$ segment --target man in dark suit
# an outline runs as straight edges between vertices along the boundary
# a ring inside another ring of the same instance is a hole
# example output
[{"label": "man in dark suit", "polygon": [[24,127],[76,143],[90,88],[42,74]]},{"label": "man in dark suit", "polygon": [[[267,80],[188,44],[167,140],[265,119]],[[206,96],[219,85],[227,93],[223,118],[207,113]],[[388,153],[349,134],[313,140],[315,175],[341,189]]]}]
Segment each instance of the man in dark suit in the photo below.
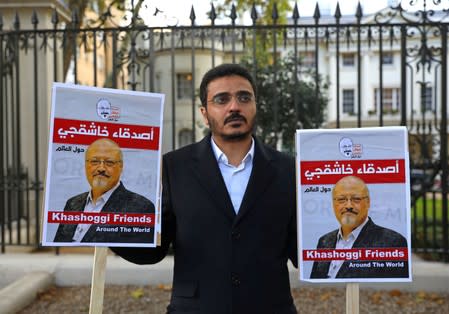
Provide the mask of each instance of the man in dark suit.
[{"label": "man in dark suit", "polygon": [[[317,249],[338,249],[365,248],[369,249],[380,248],[398,248],[407,249],[407,241],[402,235],[392,230],[376,225],[368,215],[370,204],[369,190],[363,180],[354,176],[346,176],[338,181],[335,185],[332,192],[334,213],[340,224],[340,228],[326,234],[319,239]],[[313,265],[310,278],[318,279],[329,278],[405,278],[409,276],[407,257],[401,261],[381,260],[315,261]]]},{"label": "man in dark suit", "polygon": [[[120,147],[113,141],[109,139],[99,139],[92,143],[86,151],[85,169],[88,182],[91,187],[91,191],[80,194],[69,199],[64,208],[65,213],[72,211],[76,212],[107,213],[155,213],[154,205],[150,200],[126,189],[120,179],[123,168],[123,159]],[[55,235],[54,242],[87,242],[110,243],[152,243],[154,239],[154,228],[123,225],[95,224],[60,224]]]},{"label": "man in dark suit", "polygon": [[205,75],[200,86],[201,112],[212,133],[199,142],[166,154],[163,159],[162,244],[157,249],[110,248],[129,261],[140,264],[156,263],[164,258],[171,242],[174,250],[174,272],[172,296],[167,313],[213,314],[267,314],[271,313],[290,314],[296,312],[291,296],[287,263],[289,258],[297,267],[295,181],[294,159],[264,145],[252,135],[256,113],[256,88],[253,79],[248,71],[239,65],[224,64],[210,70]]}]

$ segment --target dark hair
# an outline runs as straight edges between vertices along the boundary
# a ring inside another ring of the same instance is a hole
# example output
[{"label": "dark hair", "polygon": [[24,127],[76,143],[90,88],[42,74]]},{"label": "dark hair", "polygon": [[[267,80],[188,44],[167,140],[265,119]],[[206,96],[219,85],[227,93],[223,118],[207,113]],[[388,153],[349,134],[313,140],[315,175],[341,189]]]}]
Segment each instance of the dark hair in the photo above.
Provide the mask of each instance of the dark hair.
[{"label": "dark hair", "polygon": [[200,99],[202,106],[206,107],[207,103],[207,88],[209,83],[215,79],[228,76],[235,75],[240,76],[248,80],[252,87],[255,95],[257,99],[257,91],[255,82],[252,76],[248,70],[244,67],[238,64],[222,64],[215,67],[206,72],[202,79],[200,86]]}]

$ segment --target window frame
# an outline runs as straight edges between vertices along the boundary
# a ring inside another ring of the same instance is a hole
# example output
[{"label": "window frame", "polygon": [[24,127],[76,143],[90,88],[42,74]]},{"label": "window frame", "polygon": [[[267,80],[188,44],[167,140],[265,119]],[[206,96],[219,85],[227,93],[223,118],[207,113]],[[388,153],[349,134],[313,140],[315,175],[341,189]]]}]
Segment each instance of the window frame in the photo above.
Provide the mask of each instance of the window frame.
[{"label": "window frame", "polygon": [[192,144],[192,130],[190,129],[184,128],[178,131],[178,147],[182,147],[187,145]]},{"label": "window frame", "polygon": [[299,52],[299,63],[302,67],[310,69],[316,67],[315,52],[316,51],[303,51]]},{"label": "window frame", "polygon": [[[376,87],[374,91],[374,112],[379,112],[380,108],[380,101],[384,102],[383,103],[383,114],[390,113],[398,113],[400,109],[401,101],[401,89],[398,87],[382,87],[383,93],[383,98],[384,99],[380,100],[380,88]],[[392,95],[386,98],[386,96],[389,92]]]},{"label": "window frame", "polygon": [[421,90],[421,99],[424,98],[424,111],[431,111],[434,109],[433,106],[433,87],[431,86],[423,86]]},{"label": "window frame", "polygon": [[[389,66],[394,65],[394,56],[393,52],[388,51],[386,52],[382,52],[381,55],[382,56],[381,59],[382,65]],[[386,60],[386,59],[390,62],[385,62]]]},{"label": "window frame", "polygon": [[[192,82],[191,82],[193,78],[192,73],[188,72],[179,72],[177,73],[176,74],[176,99],[179,100],[189,100],[193,98]],[[185,80],[181,79],[185,78]]]},{"label": "window frame", "polygon": [[[344,88],[346,89],[342,89],[342,112],[348,114],[355,114],[355,90],[352,88]],[[346,102],[348,99],[345,94],[345,93],[349,93],[348,92],[352,93],[350,103]],[[349,106],[351,106],[350,110],[345,110],[350,108],[349,107]]]},{"label": "window frame", "polygon": [[[353,52],[349,53],[342,53],[341,58],[342,66],[345,67],[355,67],[356,63],[356,58],[355,53],[351,53]],[[349,61],[351,62],[348,62]]]}]

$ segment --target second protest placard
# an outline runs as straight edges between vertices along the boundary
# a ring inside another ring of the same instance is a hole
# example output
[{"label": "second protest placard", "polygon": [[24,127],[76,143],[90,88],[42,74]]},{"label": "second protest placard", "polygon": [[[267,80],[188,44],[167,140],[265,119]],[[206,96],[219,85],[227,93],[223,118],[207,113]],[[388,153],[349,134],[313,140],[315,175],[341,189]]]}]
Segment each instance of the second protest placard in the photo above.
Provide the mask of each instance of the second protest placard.
[{"label": "second protest placard", "polygon": [[368,282],[411,281],[410,236],[410,195],[407,130],[403,127],[322,130],[298,130],[296,136],[298,193],[298,234],[300,269],[300,279],[313,282]]}]

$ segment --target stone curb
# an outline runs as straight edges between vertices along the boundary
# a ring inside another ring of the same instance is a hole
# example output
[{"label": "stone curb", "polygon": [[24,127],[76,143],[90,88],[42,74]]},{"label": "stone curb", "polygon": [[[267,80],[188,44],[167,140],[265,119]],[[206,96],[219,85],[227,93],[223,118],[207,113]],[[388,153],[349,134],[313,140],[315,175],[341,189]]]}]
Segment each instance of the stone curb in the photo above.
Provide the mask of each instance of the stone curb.
[{"label": "stone curb", "polygon": [[0,290],[0,314],[14,314],[33,302],[37,296],[38,293],[47,290],[54,282],[54,278],[50,273],[42,271],[35,271],[27,274]]}]

